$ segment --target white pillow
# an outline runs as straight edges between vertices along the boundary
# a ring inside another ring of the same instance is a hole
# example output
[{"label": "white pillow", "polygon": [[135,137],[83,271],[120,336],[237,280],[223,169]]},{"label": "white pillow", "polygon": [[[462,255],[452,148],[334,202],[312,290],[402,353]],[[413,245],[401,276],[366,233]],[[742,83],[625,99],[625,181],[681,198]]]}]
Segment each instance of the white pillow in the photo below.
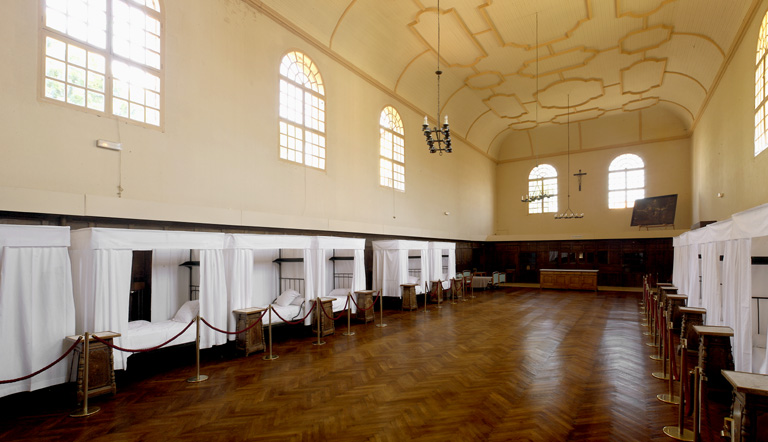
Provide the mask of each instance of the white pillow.
[{"label": "white pillow", "polygon": [[183,304],[172,319],[174,321],[184,323],[188,323],[194,319],[198,315],[199,309],[199,303],[198,299],[193,301],[188,301]]},{"label": "white pillow", "polygon": [[303,295],[297,293],[297,295],[290,304],[292,305],[301,306],[304,302],[305,300]]},{"label": "white pillow", "polygon": [[411,284],[417,284],[419,280],[419,277],[417,276],[409,276],[408,279],[408,283]]},{"label": "white pillow", "polygon": [[347,294],[351,292],[352,291],[348,288],[338,288],[333,290],[329,293],[328,297],[335,298],[346,298]]},{"label": "white pillow", "polygon": [[289,306],[298,294],[295,290],[289,289],[280,294],[274,302],[277,306]]}]

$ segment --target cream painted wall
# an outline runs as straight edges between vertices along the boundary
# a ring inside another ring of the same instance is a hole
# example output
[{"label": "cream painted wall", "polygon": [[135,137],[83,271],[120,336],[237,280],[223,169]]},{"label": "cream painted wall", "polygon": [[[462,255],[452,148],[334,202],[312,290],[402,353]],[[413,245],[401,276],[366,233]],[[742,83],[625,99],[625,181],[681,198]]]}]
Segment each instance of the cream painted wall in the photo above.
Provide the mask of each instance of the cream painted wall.
[{"label": "cream painted wall", "polygon": [[[695,129],[692,144],[693,184],[693,221],[722,220],[737,212],[768,202],[768,188],[765,184],[768,176],[768,150],[754,157],[754,94],[755,56],[758,34],[762,18],[768,9],[768,1],[762,1],[749,23],[746,32]],[[717,197],[718,192],[725,195],[721,198]]]},{"label": "cream painted wall", "polygon": [[[656,142],[628,147],[579,152],[572,150],[570,165],[571,208],[574,212],[586,214],[583,219],[555,220],[553,214],[528,214],[528,205],[520,202],[521,194],[526,193],[529,173],[536,164],[535,160],[514,161],[499,164],[497,175],[496,199],[497,214],[494,240],[606,239],[613,238],[644,238],[677,236],[691,226],[690,149],[690,140],[685,138],[671,141]],[[679,194],[674,229],[655,229],[643,230],[630,226],[632,209],[607,209],[608,168],[613,158],[625,153],[638,154],[645,162],[646,193],[647,197],[671,194]],[[567,177],[568,155],[557,155],[541,159],[540,163],[553,165],[558,172],[559,212],[563,212],[567,207]],[[578,192],[578,181],[573,175],[580,169],[587,173],[583,179],[582,192]],[[577,145],[576,135],[572,129],[572,144]]]},{"label": "cream painted wall", "polygon": [[[305,41],[238,0],[165,0],[164,125],[162,132],[38,100],[40,48],[38,1],[12,0],[4,2],[0,25],[0,37],[4,42],[0,54],[7,64],[0,72],[2,104],[0,108],[0,210],[254,226],[311,229],[472,240],[484,240],[493,229],[496,168],[492,161],[455,139],[453,155],[429,155],[419,129],[424,111],[416,112]],[[278,160],[277,138],[278,66],[282,55],[293,48],[305,52],[319,66],[327,89],[327,169],[321,172]],[[403,116],[406,134],[406,193],[396,192],[378,185],[378,118],[385,105],[394,105]],[[97,138],[123,143],[122,153],[94,147]]]}]

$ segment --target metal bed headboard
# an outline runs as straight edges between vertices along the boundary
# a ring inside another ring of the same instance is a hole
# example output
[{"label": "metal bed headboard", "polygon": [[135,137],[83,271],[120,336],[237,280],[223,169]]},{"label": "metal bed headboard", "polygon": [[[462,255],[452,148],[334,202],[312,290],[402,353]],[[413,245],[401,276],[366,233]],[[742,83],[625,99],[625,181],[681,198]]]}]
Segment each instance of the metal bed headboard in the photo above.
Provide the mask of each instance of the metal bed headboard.
[{"label": "metal bed headboard", "polygon": [[333,279],[333,289],[340,288],[352,288],[352,284],[353,274],[351,273],[335,273]]},{"label": "metal bed headboard", "polygon": [[279,291],[278,296],[286,290],[292,289],[303,295],[305,294],[304,287],[305,278],[291,278],[281,277],[279,281]]}]

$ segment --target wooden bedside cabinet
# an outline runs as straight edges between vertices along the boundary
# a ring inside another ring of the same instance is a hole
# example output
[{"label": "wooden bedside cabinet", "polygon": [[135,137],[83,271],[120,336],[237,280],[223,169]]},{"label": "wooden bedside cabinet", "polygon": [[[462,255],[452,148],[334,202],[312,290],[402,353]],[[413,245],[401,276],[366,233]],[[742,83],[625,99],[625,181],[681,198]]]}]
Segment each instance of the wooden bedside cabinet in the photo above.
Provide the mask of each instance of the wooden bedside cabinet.
[{"label": "wooden bedside cabinet", "polygon": [[[263,321],[261,325],[257,325],[251,328],[246,332],[237,334],[236,343],[236,349],[244,352],[246,356],[254,352],[265,350],[263,331]],[[236,329],[241,330],[251,326],[256,321],[260,319],[262,314],[266,309],[262,308],[246,308],[242,309],[233,310],[236,320]]]},{"label": "wooden bedside cabinet", "polygon": [[416,299],[416,292],[415,290],[416,284],[401,284],[402,294],[402,309],[415,310],[418,306]]},{"label": "wooden bedside cabinet", "polygon": [[[335,325],[333,320],[327,316],[333,316],[333,308],[332,303],[336,298],[331,298],[323,297],[319,299],[322,305],[324,312],[320,310],[320,305],[317,306],[320,323],[321,336],[327,336],[335,333]],[[318,321],[316,316],[313,321],[312,328],[313,333],[317,334]]]},{"label": "wooden bedside cabinet", "polygon": [[370,307],[373,305],[373,294],[376,293],[372,290],[363,290],[361,291],[356,291],[357,299],[357,306],[356,319],[361,320],[365,323],[370,322],[374,320],[374,309]]},{"label": "wooden bedside cabinet", "polygon": [[[105,394],[116,394],[116,388],[113,353],[112,348],[101,342],[95,340],[92,334],[89,340],[89,381],[88,398]],[[74,350],[73,364],[77,361],[76,377],[77,387],[77,402],[81,403],[85,397],[84,390],[85,355],[83,351],[83,341]],[[95,333],[99,338],[111,344],[113,339],[121,336],[121,334],[109,331]],[[83,335],[66,336],[67,340],[74,342]]]}]

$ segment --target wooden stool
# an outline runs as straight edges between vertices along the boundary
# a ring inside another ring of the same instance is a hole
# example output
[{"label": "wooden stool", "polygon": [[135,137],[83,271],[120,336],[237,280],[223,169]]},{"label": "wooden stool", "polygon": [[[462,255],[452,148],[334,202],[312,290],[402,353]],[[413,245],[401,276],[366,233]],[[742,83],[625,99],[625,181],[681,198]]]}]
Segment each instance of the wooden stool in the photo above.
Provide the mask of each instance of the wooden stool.
[{"label": "wooden stool", "polygon": [[402,309],[413,310],[418,308],[416,297],[415,287],[418,286],[415,284],[401,284],[402,296]]},{"label": "wooden stool", "polygon": [[[726,422],[731,421],[733,426],[726,425],[726,433],[729,433],[732,442],[755,442],[759,440],[768,440],[765,436],[768,435],[768,428],[760,426],[760,422],[764,425],[768,424],[768,376],[766,375],[723,370],[722,375],[732,385],[734,394],[730,420],[726,418]],[[759,439],[762,434],[763,438]]]},{"label": "wooden stool", "polygon": [[373,294],[376,293],[372,290],[362,290],[354,292],[357,296],[357,306],[356,319],[361,320],[366,323],[370,322],[374,320],[374,313],[373,308],[370,307],[373,305]]}]

